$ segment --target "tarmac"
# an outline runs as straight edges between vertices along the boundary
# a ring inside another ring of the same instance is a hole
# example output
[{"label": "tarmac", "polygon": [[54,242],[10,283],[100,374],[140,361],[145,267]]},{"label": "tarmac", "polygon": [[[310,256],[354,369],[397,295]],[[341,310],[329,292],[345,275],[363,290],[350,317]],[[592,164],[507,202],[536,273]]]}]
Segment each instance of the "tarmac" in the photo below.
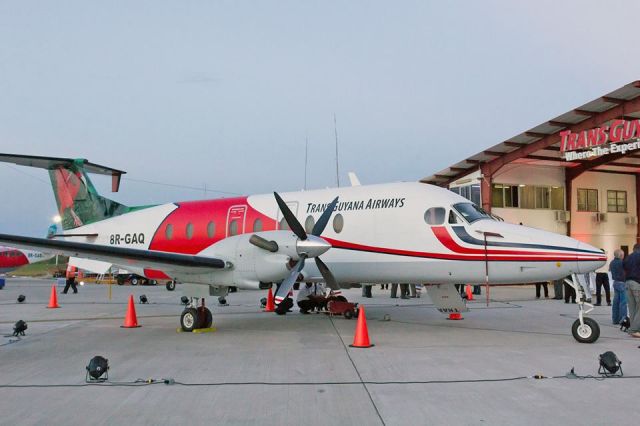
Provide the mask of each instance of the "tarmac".
[{"label": "tarmac", "polygon": [[[601,324],[601,337],[595,344],[580,344],[573,339],[570,328],[577,315],[576,305],[545,299],[535,300],[532,286],[492,288],[489,308],[483,294],[471,303],[463,321],[450,321],[433,307],[427,295],[412,300],[389,299],[389,291],[374,287],[372,300],[361,298],[359,288],[344,292],[350,300],[365,304],[372,349],[350,348],[357,321],[321,314],[301,315],[297,310],[285,316],[262,312],[259,301],[267,292],[239,292],[228,295],[228,306],[219,306],[215,297],[208,300],[213,312],[215,332],[198,334],[177,332],[181,310],[179,285],[174,293],[159,287],[112,286],[110,301],[108,285],[84,285],[77,294],[59,294],[60,309],[46,309],[53,280],[7,278],[7,285],[0,293],[0,335],[11,335],[15,321],[23,319],[29,324],[24,338],[0,337],[0,425],[54,424],[141,425],[179,424],[356,425],[506,425],[521,424],[604,425],[632,423],[638,402],[640,370],[640,343],[611,324],[610,307],[598,307],[590,315]],[[85,385],[85,367],[95,354],[109,359],[109,382]],[[625,378],[601,378],[597,372],[599,354],[611,350],[621,359]],[[147,294],[150,304],[135,304],[141,329],[122,329],[128,295]],[[26,303],[16,303],[18,294],[26,295]],[[579,378],[566,378],[572,367]]]}]

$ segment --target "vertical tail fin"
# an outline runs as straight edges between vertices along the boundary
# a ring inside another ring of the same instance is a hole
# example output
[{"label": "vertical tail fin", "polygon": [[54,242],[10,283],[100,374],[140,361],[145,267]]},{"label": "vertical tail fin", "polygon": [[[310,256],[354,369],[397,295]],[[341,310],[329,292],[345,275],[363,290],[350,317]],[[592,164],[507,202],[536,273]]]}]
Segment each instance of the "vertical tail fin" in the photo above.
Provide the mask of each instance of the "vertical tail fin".
[{"label": "vertical tail fin", "polygon": [[131,208],[99,195],[89,178],[87,172],[112,176],[112,189],[115,193],[119,189],[120,176],[126,172],[91,163],[84,159],[75,159],[4,154],[0,154],[0,162],[9,162],[17,165],[48,169],[61,221],[62,228],[66,230],[75,228],[129,212]]}]

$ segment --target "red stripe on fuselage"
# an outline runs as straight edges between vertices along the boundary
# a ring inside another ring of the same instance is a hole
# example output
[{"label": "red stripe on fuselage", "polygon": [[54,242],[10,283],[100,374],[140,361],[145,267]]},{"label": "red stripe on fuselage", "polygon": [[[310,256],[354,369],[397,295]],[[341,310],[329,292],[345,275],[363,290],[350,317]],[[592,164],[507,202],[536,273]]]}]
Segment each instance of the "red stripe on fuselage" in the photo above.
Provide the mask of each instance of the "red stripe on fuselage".
[{"label": "red stripe on fuselage", "polygon": [[[482,249],[468,248],[460,245],[454,240],[446,227],[442,226],[432,226],[432,231],[439,241],[448,249],[455,253],[462,254],[476,254],[484,256],[485,252],[484,248]],[[554,257],[554,259],[562,253],[547,251],[534,251],[524,250],[520,251],[514,250],[487,249],[487,254],[492,255],[526,255],[533,256]],[[573,259],[598,260],[602,260],[603,256],[594,254],[576,253],[572,253],[571,256],[564,255],[564,257]]]},{"label": "red stripe on fuselage", "polygon": [[[347,242],[324,237],[323,238],[331,243],[334,248],[393,255],[448,260],[481,261],[485,260],[484,254],[480,255],[469,255],[450,253],[440,253],[405,250],[364,245]],[[551,253],[548,257],[535,256],[493,255],[489,255],[486,260],[493,261],[542,261],[553,262],[560,261],[607,260],[603,257],[597,258],[579,259],[575,256],[557,256]]]},{"label": "red stripe on fuselage", "polygon": [[[256,219],[261,219],[263,232],[276,229],[276,221],[258,212],[247,203],[247,197],[233,198],[214,200],[179,202],[177,208],[167,216],[158,228],[148,249],[153,250],[186,254],[196,254],[227,236],[227,216],[230,208],[236,206],[246,206],[246,213],[244,226],[239,229],[240,233],[254,231],[253,227]],[[208,237],[207,228],[210,222],[214,222],[215,228],[214,236]],[[166,230],[170,223],[173,228],[173,234],[171,239],[167,239]],[[193,226],[193,236],[189,239],[187,235],[187,226],[190,222]]]}]

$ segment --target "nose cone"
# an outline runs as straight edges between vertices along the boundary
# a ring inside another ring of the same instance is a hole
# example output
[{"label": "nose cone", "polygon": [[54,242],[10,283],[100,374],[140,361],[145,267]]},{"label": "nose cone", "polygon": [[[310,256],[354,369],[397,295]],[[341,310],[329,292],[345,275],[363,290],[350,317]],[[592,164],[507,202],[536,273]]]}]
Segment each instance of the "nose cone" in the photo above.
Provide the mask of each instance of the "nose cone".
[{"label": "nose cone", "polygon": [[323,239],[319,237],[312,235],[308,235],[307,240],[298,240],[296,244],[296,250],[299,255],[304,255],[310,258],[316,257],[321,255],[332,247],[330,243]]},{"label": "nose cone", "polygon": [[[580,273],[586,273],[594,271],[604,266],[607,260],[606,256],[602,250],[582,242],[578,242],[577,248],[581,253],[584,253],[583,257],[587,259],[578,262],[578,268]],[[588,259],[590,256],[592,260]]]}]

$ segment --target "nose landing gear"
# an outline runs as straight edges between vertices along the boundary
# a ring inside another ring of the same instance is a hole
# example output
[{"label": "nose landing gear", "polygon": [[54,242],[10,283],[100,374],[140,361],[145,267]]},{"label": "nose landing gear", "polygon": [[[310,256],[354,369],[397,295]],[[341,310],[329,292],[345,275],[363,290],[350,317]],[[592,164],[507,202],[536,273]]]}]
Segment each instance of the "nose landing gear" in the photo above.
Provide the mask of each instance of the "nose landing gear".
[{"label": "nose landing gear", "polygon": [[[584,316],[594,309],[593,305],[586,302],[587,298],[584,289],[577,278],[576,274],[572,274],[571,280],[565,279],[566,283],[574,288],[576,292],[577,305],[579,310],[578,315],[578,319],[575,320],[572,326],[572,335],[579,343],[593,343],[598,340],[600,333],[600,328],[597,322],[594,319]],[[590,308],[585,309],[585,305]]]},{"label": "nose landing gear", "polygon": [[205,298],[201,298],[201,305],[198,307],[198,298],[192,298],[187,306],[182,313],[180,320],[181,329],[186,332],[193,332],[194,330],[211,328],[212,324],[212,313],[205,305]]}]

